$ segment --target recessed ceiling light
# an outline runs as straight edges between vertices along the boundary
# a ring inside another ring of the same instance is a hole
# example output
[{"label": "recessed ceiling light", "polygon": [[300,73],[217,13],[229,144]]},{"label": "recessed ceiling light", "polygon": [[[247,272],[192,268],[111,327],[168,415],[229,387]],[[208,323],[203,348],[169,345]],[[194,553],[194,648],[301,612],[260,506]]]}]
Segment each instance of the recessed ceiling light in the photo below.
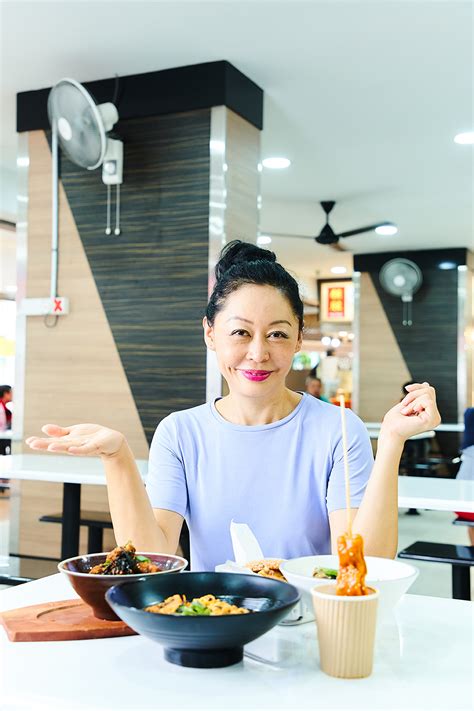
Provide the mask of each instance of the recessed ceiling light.
[{"label": "recessed ceiling light", "polygon": [[452,261],[443,261],[438,264],[438,268],[442,270],[451,270],[456,268],[456,263]]},{"label": "recessed ceiling light", "polygon": [[287,168],[291,165],[291,161],[287,158],[283,157],[270,157],[262,160],[262,164],[265,168],[270,169],[282,169]]},{"label": "recessed ceiling light", "polygon": [[394,235],[398,233],[398,227],[395,225],[390,223],[386,223],[375,228],[375,232],[380,235],[386,236],[390,236]]},{"label": "recessed ceiling light", "polygon": [[461,145],[473,145],[474,143],[474,131],[470,131],[468,132],[463,132],[456,135],[454,139],[454,142]]},{"label": "recessed ceiling light", "polygon": [[334,274],[344,274],[347,272],[347,268],[343,266],[333,266],[335,267],[331,267],[330,271]]},{"label": "recessed ceiling light", "polygon": [[260,245],[264,245],[269,244],[272,242],[272,238],[268,236],[264,235],[262,235],[257,238],[257,244]]}]

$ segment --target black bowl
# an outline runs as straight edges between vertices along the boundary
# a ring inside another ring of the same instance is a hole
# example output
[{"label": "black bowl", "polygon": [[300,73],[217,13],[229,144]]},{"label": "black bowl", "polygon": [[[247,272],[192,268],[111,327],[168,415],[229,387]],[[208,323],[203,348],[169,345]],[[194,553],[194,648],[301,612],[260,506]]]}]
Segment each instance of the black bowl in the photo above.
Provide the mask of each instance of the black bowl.
[{"label": "black bowl", "polygon": [[[264,634],[281,621],[300,598],[298,590],[288,583],[255,575],[203,572],[185,573],[173,573],[123,583],[108,590],[105,597],[115,613],[135,631],[163,645],[165,658],[170,662],[184,666],[207,668],[227,666],[242,661],[244,645]],[[143,608],[162,601],[173,594],[185,594],[188,600],[208,594],[212,594],[229,602],[252,610],[251,614],[201,617],[165,615],[147,612]]]}]

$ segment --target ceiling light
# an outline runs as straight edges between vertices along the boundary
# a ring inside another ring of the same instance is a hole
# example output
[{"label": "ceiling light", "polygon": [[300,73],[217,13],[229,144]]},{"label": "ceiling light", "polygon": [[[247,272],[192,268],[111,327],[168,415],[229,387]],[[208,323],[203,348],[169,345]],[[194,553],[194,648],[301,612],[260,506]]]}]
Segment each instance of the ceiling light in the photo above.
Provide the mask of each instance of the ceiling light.
[{"label": "ceiling light", "polygon": [[347,272],[347,268],[343,266],[333,266],[335,267],[331,267],[330,271],[334,274],[344,274]]},{"label": "ceiling light", "polygon": [[474,143],[474,131],[468,131],[470,132],[465,132],[457,134],[454,139],[454,142],[461,145],[473,145]]},{"label": "ceiling light", "polygon": [[389,223],[385,223],[375,228],[375,232],[380,235],[387,236],[392,236],[398,233],[398,228],[396,225]]},{"label": "ceiling light", "polygon": [[321,342],[323,345],[327,346],[331,344],[331,338],[328,336],[324,336],[323,338],[322,336]]},{"label": "ceiling light", "polygon": [[17,166],[20,167],[28,167],[29,165],[29,157],[18,157],[17,160]]},{"label": "ceiling light", "polygon": [[272,238],[268,236],[264,235],[262,235],[257,238],[257,244],[260,245],[266,245],[271,243],[272,242]]},{"label": "ceiling light", "polygon": [[438,268],[442,270],[451,270],[456,268],[456,263],[452,261],[443,261],[438,264]]},{"label": "ceiling light", "polygon": [[287,168],[291,165],[291,161],[284,157],[271,157],[263,159],[262,163],[265,168],[270,169],[282,169]]}]

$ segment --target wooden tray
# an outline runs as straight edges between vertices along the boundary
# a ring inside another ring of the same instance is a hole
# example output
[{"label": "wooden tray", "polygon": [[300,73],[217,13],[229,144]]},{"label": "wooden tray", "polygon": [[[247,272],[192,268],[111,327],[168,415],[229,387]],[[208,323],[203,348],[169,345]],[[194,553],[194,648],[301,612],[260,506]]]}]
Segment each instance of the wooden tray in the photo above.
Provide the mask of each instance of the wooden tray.
[{"label": "wooden tray", "polygon": [[101,620],[93,616],[92,609],[81,600],[74,599],[52,602],[15,609],[0,613],[0,623],[5,629],[11,642],[26,641],[58,641],[102,638],[133,635],[137,634],[122,621],[113,621]]}]

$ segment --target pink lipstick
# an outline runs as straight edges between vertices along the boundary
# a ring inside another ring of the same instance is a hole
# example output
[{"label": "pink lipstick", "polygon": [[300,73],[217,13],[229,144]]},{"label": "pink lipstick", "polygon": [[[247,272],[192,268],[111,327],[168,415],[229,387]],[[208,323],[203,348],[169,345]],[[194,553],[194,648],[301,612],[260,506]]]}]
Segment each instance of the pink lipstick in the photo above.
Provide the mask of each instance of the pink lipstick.
[{"label": "pink lipstick", "polygon": [[248,379],[255,382],[260,382],[265,380],[271,375],[272,371],[254,370],[241,370],[242,374]]}]

